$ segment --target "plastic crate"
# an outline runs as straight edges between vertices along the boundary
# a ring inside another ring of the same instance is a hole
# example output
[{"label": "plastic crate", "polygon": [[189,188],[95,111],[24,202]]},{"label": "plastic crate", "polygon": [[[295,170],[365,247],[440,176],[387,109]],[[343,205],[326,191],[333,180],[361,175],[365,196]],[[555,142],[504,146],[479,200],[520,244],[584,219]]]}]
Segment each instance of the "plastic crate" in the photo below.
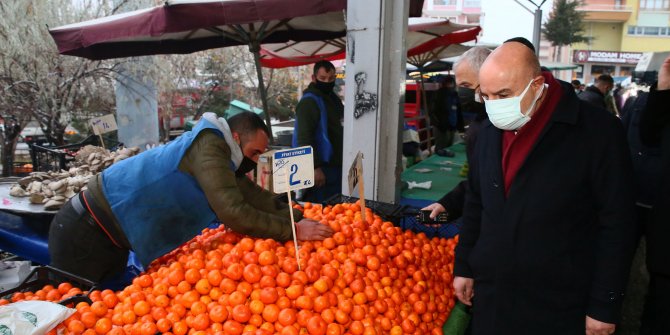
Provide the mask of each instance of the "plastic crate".
[{"label": "plastic crate", "polygon": [[49,284],[56,287],[61,283],[66,281],[79,288],[86,293],[77,295],[67,299],[57,302],[63,305],[75,304],[82,301],[93,303],[88,296],[90,292],[97,288],[96,283],[61,270],[48,266],[40,266],[33,269],[30,273],[17,287],[0,293],[0,298],[9,298],[13,294],[17,292],[25,292],[30,291],[34,292]]},{"label": "plastic crate", "polygon": [[458,234],[460,230],[462,221],[459,219],[446,223],[438,225],[435,227],[429,226],[422,224],[417,221],[416,215],[420,209],[412,207],[405,207],[400,215],[402,218],[398,226],[404,229],[408,229],[416,233],[424,233],[430,238],[434,237],[447,238],[451,238]]},{"label": "plastic crate", "polygon": [[98,136],[92,135],[77,143],[59,146],[42,146],[34,144],[30,146],[30,153],[33,165],[33,171],[38,171],[42,172],[66,170],[70,161],[74,160],[75,153],[80,149],[86,145],[99,145],[99,141]]},{"label": "plastic crate", "polygon": [[[380,202],[365,199],[365,203],[366,207],[371,209],[374,213],[378,215],[383,219],[387,221],[393,222],[397,226],[402,218],[402,214],[404,206],[400,205]],[[359,198],[346,196],[342,195],[336,195],[326,200],[325,205],[333,205],[341,203],[353,203],[359,200]]]},{"label": "plastic crate", "polygon": [[13,172],[12,175],[15,176],[22,177],[26,176],[31,172],[33,172],[33,168],[32,164],[28,163],[20,162],[14,162]]}]

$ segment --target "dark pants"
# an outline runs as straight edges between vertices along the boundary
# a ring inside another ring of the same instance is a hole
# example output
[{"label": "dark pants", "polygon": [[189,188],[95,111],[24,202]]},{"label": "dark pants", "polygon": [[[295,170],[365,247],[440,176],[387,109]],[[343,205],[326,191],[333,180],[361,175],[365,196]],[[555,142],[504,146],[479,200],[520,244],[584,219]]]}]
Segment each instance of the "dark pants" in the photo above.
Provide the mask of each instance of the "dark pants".
[{"label": "dark pants", "polygon": [[442,131],[436,127],[433,127],[433,131],[435,142],[434,141],[435,147],[435,151],[442,149],[447,148],[453,145],[454,140],[454,136],[456,132],[455,130],[448,130]]},{"label": "dark pants", "polygon": [[73,201],[79,201],[80,193],[64,205],[55,216],[50,226],[48,246],[51,262],[51,266],[96,282],[114,278],[124,271],[127,263],[129,250],[117,247],[96,223],[88,211],[82,210],[82,206],[73,206]]},{"label": "dark pants", "polygon": [[321,166],[321,168],[324,173],[326,180],[325,186],[317,187],[307,188],[301,200],[316,203],[323,203],[334,195],[338,195],[342,193],[341,189],[342,181],[342,171],[341,167],[329,166]]}]

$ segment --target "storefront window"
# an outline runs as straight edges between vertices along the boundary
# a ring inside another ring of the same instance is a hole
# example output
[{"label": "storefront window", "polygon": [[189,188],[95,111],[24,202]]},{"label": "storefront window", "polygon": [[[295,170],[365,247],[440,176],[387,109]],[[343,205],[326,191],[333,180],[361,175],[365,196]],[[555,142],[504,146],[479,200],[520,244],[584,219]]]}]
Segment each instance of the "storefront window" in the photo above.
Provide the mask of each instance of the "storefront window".
[{"label": "storefront window", "polygon": [[611,65],[612,66],[604,65],[592,65],[591,68],[591,78],[592,82],[599,76],[603,74],[613,75],[615,71],[615,66]]},{"label": "storefront window", "polygon": [[584,66],[579,64],[577,68],[573,70],[573,78],[571,79],[578,79],[581,81],[583,81],[584,75]]},{"label": "storefront window", "polygon": [[632,76],[634,71],[635,67],[625,66],[621,66],[620,69],[619,76],[627,77],[628,76]]}]

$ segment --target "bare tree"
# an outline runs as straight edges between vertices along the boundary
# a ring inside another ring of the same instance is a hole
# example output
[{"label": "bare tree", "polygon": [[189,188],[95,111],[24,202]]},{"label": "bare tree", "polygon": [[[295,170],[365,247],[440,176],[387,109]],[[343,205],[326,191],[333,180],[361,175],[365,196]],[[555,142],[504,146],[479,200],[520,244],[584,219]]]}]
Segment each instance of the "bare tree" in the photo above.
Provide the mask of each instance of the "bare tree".
[{"label": "bare tree", "polygon": [[[237,92],[234,97],[243,100],[253,106],[262,106],[261,95],[258,87],[257,72],[252,55],[248,50],[246,46],[225,48],[222,52],[226,58],[223,66],[216,68],[214,72],[225,82],[229,80],[247,88]],[[293,110],[297,101],[297,91],[298,81],[301,80],[301,72],[292,68],[278,69],[272,69],[262,68],[264,79],[265,77],[268,102],[270,115],[276,118],[280,118],[279,108]]]},{"label": "bare tree", "polygon": [[91,100],[109,101],[109,97],[98,97],[111,94],[112,76],[116,63],[94,62],[80,58],[60,56],[54,43],[48,33],[47,24],[53,26],[75,22],[101,15],[107,15],[111,9],[107,1],[89,1],[53,0],[49,1],[26,0],[0,2],[0,46],[0,80],[2,92],[0,96],[0,115],[15,126],[10,132],[7,127],[3,135],[3,175],[8,175],[15,145],[18,138],[16,131],[22,129],[31,118],[37,121],[50,142],[62,145],[65,128],[73,115],[85,112]]}]

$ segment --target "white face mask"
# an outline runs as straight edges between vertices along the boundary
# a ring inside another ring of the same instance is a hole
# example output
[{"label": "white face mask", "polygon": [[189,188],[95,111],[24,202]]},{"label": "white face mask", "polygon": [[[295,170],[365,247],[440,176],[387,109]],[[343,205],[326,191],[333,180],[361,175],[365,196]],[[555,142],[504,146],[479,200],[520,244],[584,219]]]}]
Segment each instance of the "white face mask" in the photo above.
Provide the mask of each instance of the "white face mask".
[{"label": "white face mask", "polygon": [[517,130],[527,123],[531,118],[527,115],[534,107],[546,84],[539,91],[525,115],[521,110],[521,101],[529,89],[533,81],[532,79],[525,89],[519,96],[502,99],[493,100],[487,99],[484,100],[486,111],[492,124],[496,127],[503,130]]}]

